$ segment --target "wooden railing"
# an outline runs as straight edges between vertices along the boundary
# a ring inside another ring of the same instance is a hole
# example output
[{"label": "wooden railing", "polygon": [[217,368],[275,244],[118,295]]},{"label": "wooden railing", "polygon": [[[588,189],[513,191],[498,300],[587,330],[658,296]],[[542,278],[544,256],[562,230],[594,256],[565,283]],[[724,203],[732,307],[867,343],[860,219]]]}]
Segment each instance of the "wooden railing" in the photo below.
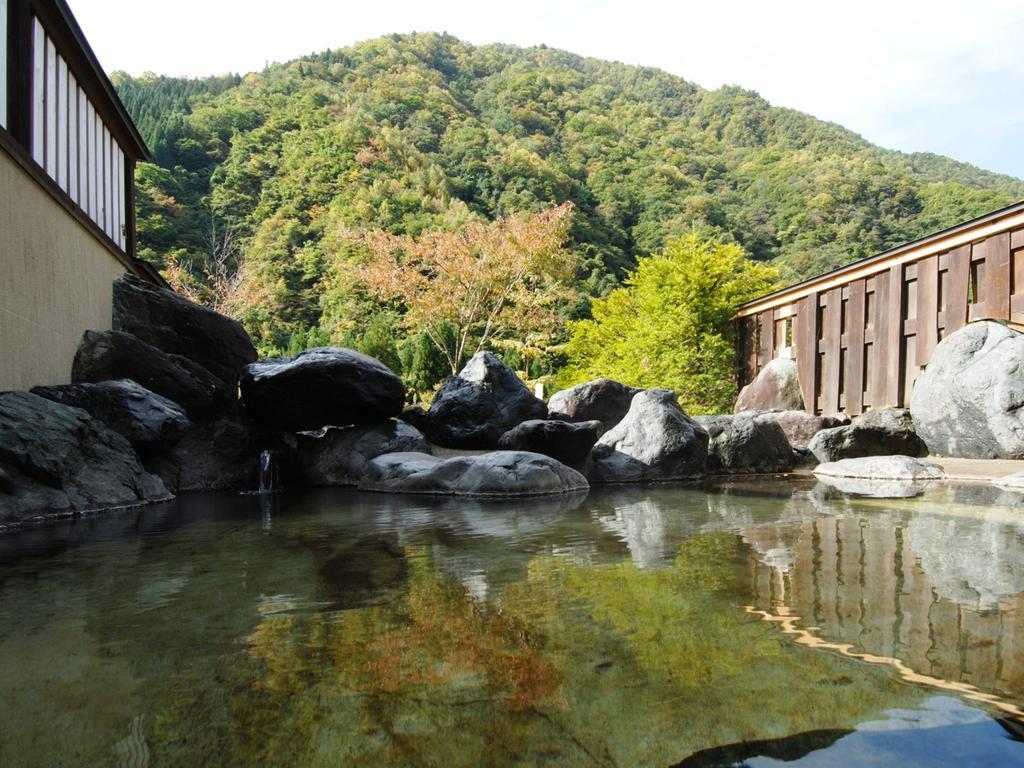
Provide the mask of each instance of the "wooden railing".
[{"label": "wooden railing", "polygon": [[740,385],[749,382],[773,357],[794,357],[807,410],[819,413],[845,412],[853,416],[867,409],[893,405],[908,405],[914,381],[926,365],[937,342],[969,321],[987,319],[1024,324],[1024,207],[1021,203],[777,292],[744,305],[737,316]]},{"label": "wooden railing", "polygon": [[133,183],[135,161],[146,158],[146,148],[63,0],[0,0],[0,145],[53,194],[60,203],[111,248],[123,254],[134,255],[134,206]]}]

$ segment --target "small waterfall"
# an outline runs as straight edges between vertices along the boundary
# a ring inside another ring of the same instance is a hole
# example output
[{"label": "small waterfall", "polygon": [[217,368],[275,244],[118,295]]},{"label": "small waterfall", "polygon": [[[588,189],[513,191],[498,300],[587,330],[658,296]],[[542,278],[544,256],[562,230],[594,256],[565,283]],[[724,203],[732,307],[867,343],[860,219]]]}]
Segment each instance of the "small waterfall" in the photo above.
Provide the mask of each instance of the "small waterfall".
[{"label": "small waterfall", "polygon": [[259,462],[258,493],[261,494],[273,493],[279,489],[278,471],[276,454],[270,450],[265,450],[261,452]]}]

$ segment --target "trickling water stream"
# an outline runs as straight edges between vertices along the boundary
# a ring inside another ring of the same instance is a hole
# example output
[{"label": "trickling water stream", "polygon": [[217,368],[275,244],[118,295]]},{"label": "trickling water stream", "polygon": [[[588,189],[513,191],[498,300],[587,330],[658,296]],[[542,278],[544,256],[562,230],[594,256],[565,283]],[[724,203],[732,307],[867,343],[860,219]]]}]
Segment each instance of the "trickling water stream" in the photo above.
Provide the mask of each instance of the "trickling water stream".
[{"label": "trickling water stream", "polygon": [[277,459],[276,454],[270,450],[263,450],[260,455],[259,462],[258,485],[258,493],[263,494],[275,492],[280,489],[279,483]]}]

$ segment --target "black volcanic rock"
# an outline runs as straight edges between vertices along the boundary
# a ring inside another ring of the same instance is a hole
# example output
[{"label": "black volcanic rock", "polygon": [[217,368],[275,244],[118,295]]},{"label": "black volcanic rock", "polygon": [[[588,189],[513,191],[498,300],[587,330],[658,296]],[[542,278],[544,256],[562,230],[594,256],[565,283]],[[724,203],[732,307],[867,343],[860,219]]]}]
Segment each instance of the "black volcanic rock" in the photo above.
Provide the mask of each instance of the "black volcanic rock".
[{"label": "black volcanic rock", "polygon": [[284,431],[299,431],[316,429],[325,426],[341,426],[382,421],[400,414],[404,403],[404,386],[400,378],[378,360],[350,349],[325,347],[308,350],[292,358],[272,358],[250,364],[245,368],[241,381],[242,400],[250,417],[262,427]]}]

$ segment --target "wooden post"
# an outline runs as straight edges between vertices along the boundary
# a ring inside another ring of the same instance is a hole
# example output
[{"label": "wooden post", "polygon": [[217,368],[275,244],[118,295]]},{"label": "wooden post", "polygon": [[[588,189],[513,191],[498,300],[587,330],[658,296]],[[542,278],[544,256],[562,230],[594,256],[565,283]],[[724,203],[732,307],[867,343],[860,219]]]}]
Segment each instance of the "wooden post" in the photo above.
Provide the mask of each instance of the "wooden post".
[{"label": "wooden post", "polygon": [[794,338],[798,377],[806,411],[813,414],[817,412],[817,395],[818,391],[817,372],[818,338],[818,292],[813,292],[799,300],[795,317]]},{"label": "wooden post", "polygon": [[967,321],[969,307],[968,302],[968,290],[971,261],[971,245],[967,244],[951,250],[948,254],[947,289],[943,298],[945,322],[944,335],[947,336],[963,327]]}]

